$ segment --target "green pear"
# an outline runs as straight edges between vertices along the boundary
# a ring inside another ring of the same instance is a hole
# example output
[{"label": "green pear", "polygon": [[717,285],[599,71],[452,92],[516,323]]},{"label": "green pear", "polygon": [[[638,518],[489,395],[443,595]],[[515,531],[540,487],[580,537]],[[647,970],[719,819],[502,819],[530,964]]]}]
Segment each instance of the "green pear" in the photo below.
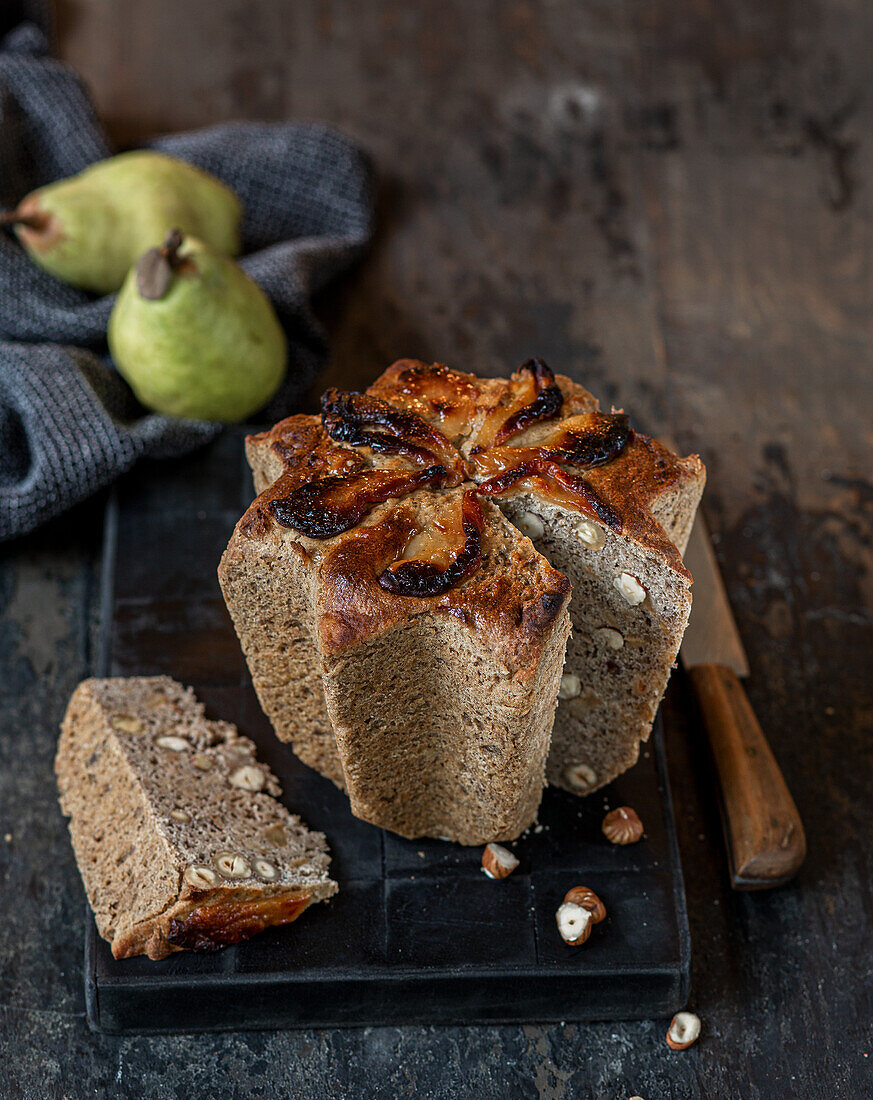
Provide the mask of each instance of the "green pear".
[{"label": "green pear", "polygon": [[271,304],[262,290],[234,261],[192,237],[185,238],[174,229],[161,248],[148,250],[127,276],[113,308],[108,327],[108,343],[115,364],[143,405],[169,416],[232,422],[243,420],[267,402],[283,380],[286,366],[286,338]]},{"label": "green pear", "polygon": [[183,161],[154,151],[133,151],[97,162],[76,175],[40,188],[22,200],[15,211],[2,214],[2,223],[14,225],[19,239],[32,258],[49,273],[72,285],[101,295],[118,291],[131,267],[147,249],[161,245],[169,226],[177,226],[228,256],[238,254],[242,205],[235,193],[213,176]]}]

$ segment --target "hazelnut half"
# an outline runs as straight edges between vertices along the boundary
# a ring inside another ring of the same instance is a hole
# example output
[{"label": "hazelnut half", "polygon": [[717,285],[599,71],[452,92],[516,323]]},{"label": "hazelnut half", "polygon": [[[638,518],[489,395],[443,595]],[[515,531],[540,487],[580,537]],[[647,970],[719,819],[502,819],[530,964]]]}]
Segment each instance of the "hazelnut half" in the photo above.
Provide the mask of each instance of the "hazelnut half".
[{"label": "hazelnut half", "polygon": [[691,1046],[699,1037],[701,1026],[701,1019],[695,1014],[685,1010],[674,1015],[666,1036],[666,1041],[669,1047],[674,1050],[684,1050]]},{"label": "hazelnut half", "polygon": [[482,857],[482,870],[491,879],[502,879],[507,877],[519,866],[519,861],[513,853],[506,848],[496,843],[489,843],[484,849]]},{"label": "hazelnut half", "polygon": [[183,876],[186,882],[198,889],[205,889],[216,885],[219,881],[219,877],[213,869],[204,865],[196,864],[186,868]]},{"label": "hazelnut half", "polygon": [[613,585],[630,606],[635,606],[643,602],[646,598],[646,591],[637,578],[630,574],[623,572],[613,579]]},{"label": "hazelnut half", "polygon": [[564,901],[556,912],[556,919],[559,932],[564,942],[571,946],[580,946],[589,938],[594,922],[591,912],[575,902]]},{"label": "hazelnut half", "polygon": [[264,787],[266,782],[263,771],[254,765],[245,765],[236,769],[229,777],[229,781],[232,786],[251,792],[258,792]]},{"label": "hazelnut half", "polygon": [[284,827],[280,824],[272,824],[265,828],[262,835],[266,843],[275,847],[285,847],[288,843],[288,835]]},{"label": "hazelnut half", "polygon": [[590,888],[583,886],[574,887],[565,895],[564,902],[577,904],[591,913],[593,925],[599,923],[607,916],[606,907],[602,901]]},{"label": "hazelnut half", "polygon": [[624,645],[624,636],[618,631],[608,627],[602,627],[595,631],[593,635],[594,640],[597,645],[606,647],[615,650],[621,649]]},{"label": "hazelnut half", "polygon": [[602,549],[605,544],[606,538],[605,533],[601,527],[595,523],[588,520],[581,520],[576,527],[577,536],[584,544],[592,549],[598,550]]},{"label": "hazelnut half", "polygon": [[541,538],[544,533],[544,526],[539,516],[532,512],[528,511],[524,511],[515,522],[516,527],[531,540],[535,540]]},{"label": "hazelnut half", "polygon": [[630,807],[624,806],[611,811],[604,818],[602,824],[602,831],[609,841],[616,845],[628,845],[638,842],[644,834],[644,827],[637,813]]},{"label": "hazelnut half", "polygon": [[572,789],[579,793],[585,793],[594,787],[597,782],[597,774],[588,764],[581,763],[567,766],[564,771],[564,777]]},{"label": "hazelnut half", "polygon": [[215,861],[215,865],[221,873],[230,878],[245,878],[251,876],[251,868],[247,860],[241,855],[230,852],[223,852],[217,854]]},{"label": "hazelnut half", "polygon": [[145,725],[142,720],[133,716],[125,715],[117,715],[111,720],[111,724],[117,732],[132,734],[138,734],[143,732]]},{"label": "hazelnut half", "polygon": [[561,678],[558,694],[558,700],[567,700],[578,697],[581,692],[581,682],[579,677],[574,674],[563,674]]},{"label": "hazelnut half", "polygon": [[155,744],[161,747],[174,752],[181,752],[190,748],[192,744],[184,738],[173,735],[158,736],[155,740]]},{"label": "hazelnut half", "polygon": [[277,868],[271,863],[264,859],[259,859],[255,861],[255,871],[258,876],[269,881],[274,881],[278,876]]}]

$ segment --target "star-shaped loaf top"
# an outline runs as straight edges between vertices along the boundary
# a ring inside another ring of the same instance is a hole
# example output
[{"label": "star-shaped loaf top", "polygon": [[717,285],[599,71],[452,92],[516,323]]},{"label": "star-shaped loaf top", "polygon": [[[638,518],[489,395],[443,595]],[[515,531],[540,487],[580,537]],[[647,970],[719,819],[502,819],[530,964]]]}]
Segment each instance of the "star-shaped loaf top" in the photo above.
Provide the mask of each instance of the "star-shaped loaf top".
[{"label": "star-shaped loaf top", "polygon": [[[623,411],[603,412],[587,390],[533,358],[507,379],[485,378],[417,360],[398,360],[362,394],[328,390],[323,396],[321,417],[294,415],[246,442],[261,492],[239,524],[244,537],[263,538],[280,528],[323,562],[322,580],[337,591],[337,608],[322,623],[325,649],[337,650],[424,608],[439,609],[474,624],[516,619],[533,631],[559,601],[543,591],[537,608],[526,604],[524,578],[531,568],[526,547],[499,548],[506,557],[503,585],[484,570],[500,518],[494,507],[520,493],[534,493],[637,543],[690,583],[678,549],[653,513],[653,505],[685,479],[697,477],[698,459],[680,459],[661,444],[632,430]],[[540,568],[537,580],[557,596],[565,590],[559,578]]]}]

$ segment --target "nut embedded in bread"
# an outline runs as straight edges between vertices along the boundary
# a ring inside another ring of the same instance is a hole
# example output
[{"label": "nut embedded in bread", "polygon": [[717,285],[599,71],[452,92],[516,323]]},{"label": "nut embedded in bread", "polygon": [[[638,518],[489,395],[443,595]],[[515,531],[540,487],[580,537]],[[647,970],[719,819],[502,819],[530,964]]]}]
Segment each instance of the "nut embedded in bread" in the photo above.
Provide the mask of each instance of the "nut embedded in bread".
[{"label": "nut embedded in bread", "polygon": [[212,950],[246,939],[268,927],[292,922],[313,902],[330,897],[338,887],[327,875],[329,856],[323,834],[311,832],[275,798],[281,792],[274,776],[255,756],[255,746],[229,723],[209,721],[193,692],[167,677],[85,680],[73,694],[64,717],[55,766],[63,811],[68,817],[72,844],[98,929],[118,959],[143,953],[156,960],[180,950]]},{"label": "nut embedded in bread", "polygon": [[[632,431],[623,413],[602,413],[588,391],[533,359],[509,379],[488,379],[404,359],[387,370],[364,394],[326,393],[321,417],[294,416],[246,442],[259,496],[236,527],[218,574],[262,704],[277,732],[304,760],[348,789],[355,814],[408,836],[439,835],[471,844],[514,838],[533,818],[539,798],[539,761],[549,745],[548,780],[581,794],[598,788],[633,763],[650,728],[690,611],[690,578],[680,560],[704,479],[698,458],[680,459],[659,444]],[[573,631],[561,673],[571,583]]]}]

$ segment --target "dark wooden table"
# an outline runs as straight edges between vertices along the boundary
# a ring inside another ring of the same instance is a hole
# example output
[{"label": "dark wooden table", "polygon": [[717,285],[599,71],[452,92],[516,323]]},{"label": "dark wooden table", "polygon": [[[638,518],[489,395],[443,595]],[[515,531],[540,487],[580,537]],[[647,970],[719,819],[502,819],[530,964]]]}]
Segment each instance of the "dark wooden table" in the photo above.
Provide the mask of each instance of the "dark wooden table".
[{"label": "dark wooden table", "polygon": [[505,372],[533,353],[706,459],[710,480],[704,504],[754,671],[748,690],[807,823],[810,857],[796,884],[770,894],[730,892],[705,752],[682,677],[676,676],[667,703],[668,743],[695,948],[692,1003],[705,1029],[694,1049],[674,1055],[662,1041],[666,1023],[409,1029],[116,1039],[91,1035],[84,1024],[81,980],[82,894],[56,801],[51,765],[58,720],[74,684],[90,670],[100,567],[101,501],[91,502],[28,539],[0,548],[0,882],[0,1067],[3,1097],[186,1096],[669,1098],[856,1098],[873,1095],[873,947],[871,873],[873,830],[873,525],[871,355],[873,344],[873,97],[870,92],[873,8],[861,0],[672,0],[665,2],[474,0],[321,0],[58,0],[58,47],[87,77],[118,143],[235,116],[320,119],[342,127],[372,150],[381,184],[379,236],[366,263],[318,304],[334,342],[328,381],[361,386],[398,355],[432,358],[485,373]]}]

